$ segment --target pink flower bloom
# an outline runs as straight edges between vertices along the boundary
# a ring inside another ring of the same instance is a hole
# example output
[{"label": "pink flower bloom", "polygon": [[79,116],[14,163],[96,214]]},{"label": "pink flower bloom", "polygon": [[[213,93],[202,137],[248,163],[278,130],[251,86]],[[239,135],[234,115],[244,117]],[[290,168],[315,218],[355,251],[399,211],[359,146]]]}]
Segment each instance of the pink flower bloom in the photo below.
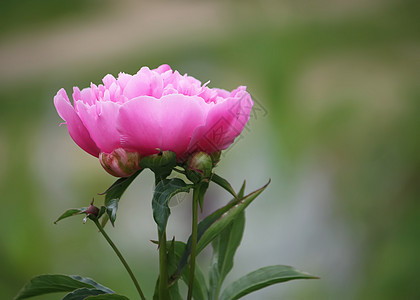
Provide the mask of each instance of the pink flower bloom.
[{"label": "pink flower bloom", "polygon": [[162,65],[153,71],[146,67],[141,68],[136,75],[120,73],[117,79],[107,74],[103,79],[103,83],[97,86],[93,83],[89,88],[81,89],[73,87],[73,106],[64,89],[59,90],[53,100],[58,113],[64,121],[73,140],[84,150],[97,158],[101,153],[110,154],[117,149],[138,153],[142,157],[157,153],[159,149],[163,151],[167,150],[176,152],[178,162],[184,162],[191,153],[198,151],[210,153],[228,148],[243,129],[249,118],[253,102],[245,87],[241,86],[231,92],[219,89],[212,89],[191,76],[181,75],[176,71],[172,71],[168,65]]}]

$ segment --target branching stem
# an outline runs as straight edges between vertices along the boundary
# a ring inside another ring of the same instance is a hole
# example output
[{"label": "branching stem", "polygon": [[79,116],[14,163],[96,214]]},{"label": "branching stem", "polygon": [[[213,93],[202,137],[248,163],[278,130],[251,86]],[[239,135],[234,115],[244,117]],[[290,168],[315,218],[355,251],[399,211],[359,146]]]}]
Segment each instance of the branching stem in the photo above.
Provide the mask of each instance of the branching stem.
[{"label": "branching stem", "polygon": [[109,244],[116,254],[127,271],[137,290],[142,300],[146,299],[142,291],[138,282],[129,266],[121,253],[113,242],[104,230],[102,226],[100,224],[98,220],[99,219],[93,219],[92,217],[92,219],[99,230]]}]

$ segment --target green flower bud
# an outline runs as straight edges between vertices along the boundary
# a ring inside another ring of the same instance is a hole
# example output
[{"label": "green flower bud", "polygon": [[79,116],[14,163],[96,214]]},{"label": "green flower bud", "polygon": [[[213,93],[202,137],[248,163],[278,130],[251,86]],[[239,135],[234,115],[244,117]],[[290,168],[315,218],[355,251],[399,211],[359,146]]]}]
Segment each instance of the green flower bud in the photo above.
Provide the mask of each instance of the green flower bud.
[{"label": "green flower bud", "polygon": [[208,154],[204,152],[196,152],[190,156],[187,162],[186,171],[187,178],[193,182],[198,183],[204,180],[208,181],[212,173],[213,166],[213,162],[212,157]]},{"label": "green flower bud", "polygon": [[159,153],[144,157],[140,162],[140,166],[143,168],[148,168],[152,170],[158,177],[165,178],[170,175],[171,171],[176,165],[176,154],[171,151],[160,151]]},{"label": "green flower bud", "polygon": [[212,152],[210,155],[213,163],[213,167],[215,167],[220,160],[221,152],[222,151],[214,151],[216,152]]}]

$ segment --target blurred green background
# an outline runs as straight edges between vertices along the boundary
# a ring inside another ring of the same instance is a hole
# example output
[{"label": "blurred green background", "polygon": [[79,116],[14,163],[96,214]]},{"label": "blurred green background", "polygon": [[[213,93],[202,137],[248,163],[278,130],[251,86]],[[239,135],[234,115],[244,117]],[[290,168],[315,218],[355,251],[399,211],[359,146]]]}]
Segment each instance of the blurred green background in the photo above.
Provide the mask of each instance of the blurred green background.
[{"label": "blurred green background", "polygon": [[[92,224],[82,224],[82,218],[73,218],[54,225],[55,218],[67,208],[86,206],[93,196],[100,205],[102,198],[96,194],[103,191],[115,180],[103,171],[96,159],[85,153],[74,144],[54,109],[53,96],[63,86],[70,95],[72,86],[87,87],[91,82],[98,83],[105,74],[134,73],[143,66],[156,67],[164,62],[205,82],[211,80],[209,86],[232,89],[245,84],[257,102],[249,125],[237,142],[224,155],[217,171],[237,187],[247,178],[248,191],[260,187],[271,177],[271,186],[248,208],[245,235],[228,282],[259,267],[272,264],[287,264],[320,276],[322,280],[300,281],[274,286],[243,299],[419,299],[420,238],[420,90],[418,85],[420,56],[418,2],[393,0],[247,1],[165,1],[161,2],[78,0],[2,1],[0,9],[0,289],[3,299],[11,299],[32,276],[43,273],[78,274],[92,278],[135,300],[136,292],[124,270]],[[126,193],[120,206],[116,227],[107,229],[133,266],[147,295],[151,295],[157,273],[157,249],[149,240],[156,239],[156,230],[151,214],[152,174],[145,172]],[[168,235],[184,241],[189,233],[190,201],[187,196],[173,203]],[[211,188],[205,205],[208,212],[229,200],[229,195],[217,188]],[[199,257],[205,271],[210,251]],[[39,299],[58,299],[54,296]]]}]

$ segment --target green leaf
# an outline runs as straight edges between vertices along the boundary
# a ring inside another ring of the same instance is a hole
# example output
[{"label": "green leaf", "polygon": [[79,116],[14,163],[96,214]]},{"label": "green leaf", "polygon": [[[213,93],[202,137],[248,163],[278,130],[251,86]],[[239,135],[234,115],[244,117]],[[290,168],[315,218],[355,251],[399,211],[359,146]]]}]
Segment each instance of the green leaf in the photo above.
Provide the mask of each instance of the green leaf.
[{"label": "green leaf", "polygon": [[203,212],[203,208],[204,196],[209,186],[209,182],[205,181],[203,181],[198,184],[197,184],[195,188],[196,188],[196,192],[198,193],[198,202],[200,207],[200,211]]},{"label": "green leaf", "polygon": [[83,277],[82,277],[78,275],[70,275],[70,277],[81,282],[83,282],[87,284],[89,284],[95,288],[103,291],[106,293],[113,294],[114,292],[114,291],[98,283],[92,279],[91,278]]},{"label": "green leaf", "polygon": [[226,206],[228,207],[227,211],[218,214],[219,217],[203,232],[199,239],[197,246],[197,251],[200,252],[216,237],[234,220],[239,217],[239,216],[251,202],[257,198],[266,188],[269,185],[270,181],[265,185],[259,189],[238,200],[235,199]]},{"label": "green leaf", "polygon": [[274,266],[269,266],[261,268],[242,277],[229,285],[223,292],[219,300],[233,300],[238,299],[252,292],[274,284],[297,279],[317,279],[318,277],[297,270],[289,266],[278,265]]},{"label": "green leaf", "polygon": [[170,300],[183,300],[183,298],[180,293],[179,290],[178,284],[176,282],[175,284],[169,287],[169,294]]},{"label": "green leaf", "polygon": [[211,181],[212,181],[220,186],[230,193],[232,196],[238,199],[239,199],[238,195],[236,193],[230,183],[225,179],[214,173],[213,173],[211,177]]},{"label": "green leaf", "polygon": [[117,294],[103,294],[95,296],[90,296],[84,299],[91,300],[129,300],[129,298],[125,297],[125,296]]},{"label": "green leaf", "polygon": [[[193,298],[198,300],[207,298],[207,286],[205,278],[203,273],[199,266],[196,264],[195,268],[194,277],[194,281]],[[184,243],[179,241],[175,241],[173,245],[174,251],[175,259],[171,260],[168,260],[169,264],[169,273],[175,272],[177,267],[177,263],[180,259],[185,250],[187,245]],[[189,266],[186,266],[183,271],[181,277],[187,286],[189,282]]]},{"label": "green leaf", "polygon": [[212,241],[213,251],[212,263],[209,275],[209,299],[218,299],[220,289],[225,278],[232,268],[233,266],[233,261],[235,253],[241,242],[245,224],[245,214],[243,210],[235,220],[234,220]]},{"label": "green leaf", "polygon": [[[173,272],[173,271],[176,267],[175,243],[175,242],[174,238],[171,242],[166,242],[167,244],[167,258],[168,272]],[[176,282],[176,283],[170,286],[169,287],[169,296],[171,300],[182,300],[182,296],[181,296],[179,291],[178,282]]]},{"label": "green leaf", "polygon": [[[143,170],[140,170],[135,173],[129,177],[120,178],[113,183],[104,193],[100,194],[101,195],[105,194],[105,206],[107,210],[107,214],[110,221],[113,226],[116,219],[116,213],[118,209],[118,204],[123,194],[128,187],[133,181],[141,172]],[[105,226],[107,220],[105,217],[102,223],[102,226]]]},{"label": "green leaf", "polygon": [[[109,220],[109,218],[108,214],[105,214],[101,220],[101,227],[105,227],[105,226]],[[106,207],[105,210],[107,211]]]},{"label": "green leaf", "polygon": [[153,217],[158,226],[159,234],[161,234],[165,231],[168,219],[170,214],[170,210],[168,204],[170,199],[176,194],[182,192],[188,192],[192,186],[187,184],[179,178],[174,178],[170,179],[165,179],[159,182],[156,187],[154,193],[152,201]]},{"label": "green leaf", "polygon": [[71,276],[58,274],[48,275],[40,275],[33,278],[22,289],[14,299],[16,300],[29,298],[30,297],[42,295],[50,293],[61,292],[70,292],[81,288],[96,289],[101,290],[107,293],[113,293],[113,291],[97,283],[91,279],[78,276]]},{"label": "green leaf", "polygon": [[98,215],[96,218],[99,219],[103,216],[106,211],[107,210],[105,206],[101,206],[99,210]]},{"label": "green leaf", "polygon": [[244,195],[246,184],[246,180],[244,180],[243,184],[238,194],[238,198],[240,199],[244,197]]},{"label": "green leaf", "polygon": [[[169,300],[183,300],[182,296],[181,296],[179,291],[178,282],[177,282],[170,286],[169,287],[168,293],[169,295]],[[160,299],[159,294],[159,277],[156,283],[154,291],[153,300],[158,300]]]},{"label": "green leaf", "polygon": [[113,227],[117,216],[117,214],[119,199],[110,199],[106,204],[106,210],[108,218],[111,222],[111,223]]},{"label": "green leaf", "polygon": [[153,297],[152,299],[155,300],[159,300],[159,275],[157,281],[156,279],[156,283],[155,285]]},{"label": "green leaf", "polygon": [[83,300],[88,297],[90,296],[104,294],[105,292],[101,290],[96,289],[80,288],[81,289],[73,290],[75,291],[68,293],[64,298],[63,296],[62,300]]},{"label": "green leaf", "polygon": [[[270,180],[266,185],[259,189],[240,199],[233,199],[225,206],[217,210],[203,220],[198,224],[197,241],[198,239],[197,248],[197,254],[199,253],[213,240],[235,219],[239,216],[250,203],[259,195],[263,192],[270,182]],[[170,280],[176,280],[180,275],[187,264],[191,249],[191,235],[188,240],[186,249],[183,254],[179,262],[177,270],[171,277]],[[245,183],[241,189],[243,191]]]},{"label": "green leaf", "polygon": [[85,212],[87,208],[85,206],[84,208],[70,209],[69,209],[66,211],[61,215],[58,218],[54,223],[55,224],[61,220],[72,216],[78,215]]}]

